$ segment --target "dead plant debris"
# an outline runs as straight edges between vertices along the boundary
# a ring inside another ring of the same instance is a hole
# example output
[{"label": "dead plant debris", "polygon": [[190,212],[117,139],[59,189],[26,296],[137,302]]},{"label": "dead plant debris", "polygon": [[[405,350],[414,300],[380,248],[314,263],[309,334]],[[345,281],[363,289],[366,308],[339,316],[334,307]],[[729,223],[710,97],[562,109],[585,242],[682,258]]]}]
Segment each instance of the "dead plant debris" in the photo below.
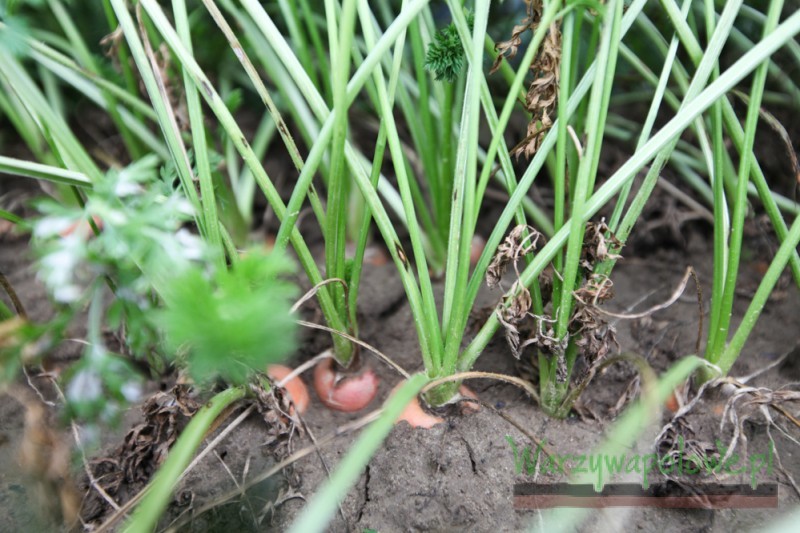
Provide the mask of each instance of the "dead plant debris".
[{"label": "dead plant debris", "polygon": [[[143,488],[166,458],[170,448],[199,407],[198,402],[192,397],[190,385],[176,385],[168,391],[156,393],[147,400],[142,407],[144,422],[131,429],[126,435],[121,445],[111,455],[95,459],[90,465],[93,476],[102,489],[119,503],[124,503]],[[101,519],[108,510],[108,503],[87,485],[84,489],[88,491],[81,514],[85,522],[91,523]]]},{"label": "dead plant debris", "polygon": [[272,451],[276,451],[278,446],[285,443],[288,445],[292,436],[296,433],[302,434],[303,430],[296,411],[292,409],[292,404],[285,388],[273,386],[267,390],[259,384],[252,384],[251,388],[256,399],[256,408],[266,424],[267,438],[262,444]]},{"label": "dead plant debris", "polygon": [[[565,354],[569,338],[557,339],[554,328],[556,319],[549,314],[538,315],[531,312],[532,298],[529,290],[522,285],[517,265],[520,258],[536,251],[544,237],[532,227],[518,224],[509,234],[500,246],[487,271],[486,280],[490,288],[500,286],[502,278],[509,264],[513,264],[516,280],[495,310],[498,319],[504,327],[506,339],[513,355],[518,359],[526,347],[534,345],[540,353],[558,357],[557,379],[566,380],[567,371]],[[606,260],[619,258],[610,248],[621,248],[621,244],[613,235],[603,220],[598,223],[588,223],[580,263],[585,272],[583,285],[574,292],[576,301],[570,323],[571,336],[578,336],[577,344],[590,366],[605,358],[615,345],[618,350],[614,327],[607,322],[597,307],[613,297],[612,284],[608,277],[592,271],[594,266]],[[547,305],[553,280],[548,276],[540,276],[540,285],[544,287],[542,291],[543,305]],[[528,331],[528,339],[522,340],[523,330]]]},{"label": "dead plant debris", "polygon": [[[793,477],[782,465],[780,455],[771,430],[776,430],[790,441],[800,445],[798,441],[800,396],[797,382],[776,390],[748,385],[732,377],[724,377],[709,381],[701,386],[691,401],[683,401],[683,405],[663,428],[655,440],[655,447],[661,458],[668,457],[698,464],[725,464],[739,448],[746,458],[748,442],[744,425],[750,421],[764,423],[778,470],[800,498],[800,489]],[[719,431],[723,432],[727,426],[731,426],[731,436],[727,446],[714,445],[698,437],[689,417],[697,409],[700,402],[712,390],[721,394],[725,400],[721,413]]]},{"label": "dead plant debris", "polygon": [[[517,157],[523,154],[529,159],[535,154],[541,144],[544,135],[553,125],[558,99],[562,41],[561,30],[555,21],[550,26],[539,51],[530,68],[534,78],[529,87],[526,97],[525,106],[531,117],[527,130],[526,137],[509,152]],[[510,39],[496,43],[495,50],[499,53],[491,69],[492,73],[498,70],[503,60],[515,57],[522,43],[522,35],[529,30],[533,33],[537,30],[542,20],[543,4],[542,0],[527,0],[526,16],[519,25],[514,26]]]}]

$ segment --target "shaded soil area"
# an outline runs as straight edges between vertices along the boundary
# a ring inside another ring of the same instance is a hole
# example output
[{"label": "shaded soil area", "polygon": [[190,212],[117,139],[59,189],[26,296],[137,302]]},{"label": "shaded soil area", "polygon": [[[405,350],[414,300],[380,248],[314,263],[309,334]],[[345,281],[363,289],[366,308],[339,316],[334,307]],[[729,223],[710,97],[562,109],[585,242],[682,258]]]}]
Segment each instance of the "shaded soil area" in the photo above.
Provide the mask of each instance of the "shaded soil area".
[{"label": "shaded soil area", "polygon": [[[621,406],[619,402],[637,375],[633,365],[619,362],[597,377],[582,397],[580,415],[563,420],[549,419],[522,391],[510,385],[490,380],[471,380],[470,387],[498,412],[483,408],[476,414],[454,417],[429,430],[411,429],[405,422],[397,425],[346,497],[330,526],[330,531],[515,531],[542,520],[537,511],[515,511],[512,498],[514,483],[565,481],[567,476],[557,472],[520,473],[511,440],[519,449],[537,446],[528,435],[537,437],[550,451],[561,456],[588,454],[605,439]],[[312,445],[311,434],[320,441],[362,416],[328,411],[314,397],[302,428],[298,428],[276,448],[272,429],[254,412],[193,469],[178,488],[160,527],[177,527],[178,531],[282,530],[294,519],[358,436],[348,431],[266,480],[245,490],[241,488],[290,454]],[[617,312],[637,312],[666,300],[677,286],[687,265],[698,272],[707,310],[711,279],[708,236],[693,230],[683,232],[681,246],[648,253],[647,241],[639,247],[640,257],[621,260],[612,277],[616,296],[606,307]],[[754,529],[798,503],[798,497],[777,465],[772,472],[758,472],[758,482],[778,481],[779,509],[702,510],[617,508],[595,511],[580,531],[722,531]],[[25,408],[7,393],[0,405],[0,514],[6,530],[55,529],[42,512],[41,499],[57,499],[60,492],[20,465],[20,449],[24,442]],[[414,324],[392,265],[366,267],[361,300],[361,336],[411,373],[422,369]],[[659,373],[683,356],[694,352],[698,329],[698,306],[692,285],[674,305],[644,318],[615,322],[621,350],[643,355]],[[796,347],[800,300],[788,276],[777,288],[732,374],[743,377],[766,367]],[[46,320],[52,313],[41,286],[35,281],[25,239],[5,234],[0,249],[0,270],[8,276],[34,320]],[[687,419],[694,442],[730,442],[733,426],[720,427],[725,397],[709,392]],[[755,224],[746,249],[736,313],[740,318],[762,274],[764,260],[774,243]],[[477,362],[476,369],[518,375],[531,365],[513,359],[502,336],[498,334]],[[753,386],[775,389],[800,379],[798,353],[793,353],[781,364],[750,381]],[[771,432],[783,471],[800,475],[800,449],[775,427]],[[621,454],[652,454],[654,439],[673,414],[665,408],[633,446],[619,449]],[[743,427],[750,454],[768,450],[768,428],[757,412]],[[128,429],[141,422],[141,411],[134,407],[116,431],[103,436],[104,447],[96,456],[112,454]],[[378,399],[367,409],[376,409],[400,378],[390,367],[365,354],[365,359],[382,378]],[[326,348],[331,340],[326,334],[308,331],[294,363],[301,363]],[[497,302],[501,292],[485,290],[480,296],[474,320],[477,327]],[[53,360],[67,362],[79,356],[81,345],[67,341],[53,354]],[[710,480],[728,483],[750,483],[749,473]],[[85,478],[80,458],[73,457],[70,468],[75,479]],[[245,409],[240,406],[207,440],[213,439]],[[642,475],[632,472],[613,479],[639,483]],[[33,377],[33,381],[53,400],[46,379]],[[313,304],[306,305],[307,320],[321,321]],[[152,391],[169,389],[175,380],[152,384]],[[57,434],[70,447],[72,436],[66,427]],[[791,432],[790,425],[772,412],[777,423]],[[508,419],[526,431],[524,435]]]}]

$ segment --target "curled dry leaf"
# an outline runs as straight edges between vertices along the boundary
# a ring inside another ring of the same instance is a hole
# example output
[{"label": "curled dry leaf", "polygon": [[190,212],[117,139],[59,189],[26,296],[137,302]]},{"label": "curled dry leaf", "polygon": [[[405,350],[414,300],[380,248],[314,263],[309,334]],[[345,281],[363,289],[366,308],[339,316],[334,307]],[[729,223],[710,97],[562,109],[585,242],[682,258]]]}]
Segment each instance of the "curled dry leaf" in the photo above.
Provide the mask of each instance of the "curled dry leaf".
[{"label": "curled dry leaf", "polygon": [[496,309],[496,313],[500,322],[504,326],[506,339],[513,354],[518,360],[525,346],[539,342],[529,339],[521,343],[521,334],[519,326],[530,313],[532,299],[529,291],[519,280],[520,275],[517,267],[518,259],[537,250],[544,238],[540,232],[528,225],[517,225],[498,247],[496,254],[488,268],[486,276],[487,285],[491,288],[499,286],[503,275],[509,264],[513,264],[517,279]]},{"label": "curled dry leaf", "polygon": [[526,17],[519,25],[515,25],[512,30],[511,37],[506,41],[497,42],[494,49],[499,53],[492,66],[490,73],[495,73],[500,67],[504,59],[511,59],[515,57],[522,42],[521,36],[528,30],[533,28],[533,22],[531,17]]},{"label": "curled dry leaf", "polygon": [[574,297],[581,303],[585,305],[589,304],[594,305],[604,302],[614,297],[613,287],[613,283],[607,276],[597,273],[592,273],[586,281],[580,288],[573,292]]},{"label": "curled dry leaf", "polygon": [[[562,40],[561,32],[558,23],[552,22],[538,53],[529,67],[533,77],[526,96],[525,106],[531,117],[527,128],[526,137],[509,152],[518,157],[523,154],[530,159],[540,147],[543,136],[553,125],[558,101]],[[490,72],[495,72],[500,66],[503,60],[515,57],[522,43],[522,35],[527,31],[535,32],[540,25],[543,13],[543,2],[539,0],[526,0],[527,7],[526,16],[518,25],[514,26],[509,40],[496,43],[495,48],[499,53]]]},{"label": "curled dry leaf", "polygon": [[296,430],[302,433],[302,426],[298,423],[293,404],[289,396],[291,392],[288,388],[271,387],[267,390],[258,383],[251,383],[250,387],[256,399],[256,408],[266,424],[267,437],[262,444],[274,452],[283,444],[288,442],[290,437]]},{"label": "curled dry leaf", "polygon": [[[142,407],[144,422],[131,429],[125,437],[123,443],[109,456],[96,459],[90,463],[92,475],[104,490],[119,503],[127,501],[143,488],[166,458],[172,445],[200,406],[191,395],[191,388],[187,385],[176,385],[169,391],[156,393],[147,400]],[[95,491],[90,490],[81,511],[81,518],[89,524],[101,520],[110,507]]]},{"label": "curled dry leaf", "polygon": [[542,49],[531,67],[534,77],[526,95],[526,107],[531,115],[531,119],[528,124],[526,138],[509,152],[517,157],[524,154],[529,159],[538,151],[545,133],[552,127],[556,113],[559,90],[561,51],[561,33],[557,24],[553,22],[542,45]]},{"label": "curled dry leaf", "polygon": [[544,237],[539,231],[532,227],[527,225],[517,225],[507,236],[504,240],[498,247],[494,257],[487,270],[486,278],[487,286],[491,288],[498,286],[506,269],[509,264],[513,264],[518,278],[517,262],[521,257],[536,251],[539,247],[539,240],[544,241]]},{"label": "curled dry leaf", "polygon": [[616,337],[616,330],[614,326],[608,323],[603,314],[598,310],[597,306],[613,297],[613,284],[608,277],[597,273],[592,273],[579,290],[573,292],[576,300],[574,313],[570,320],[570,331],[572,335],[578,336],[576,343],[587,362],[586,372],[605,359],[615,346],[618,352],[620,347]]},{"label": "curled dry leaf", "polygon": [[565,353],[566,350],[560,350],[557,354],[556,379],[557,383],[562,384],[566,382],[568,377],[568,372]]},{"label": "curled dry leaf", "polygon": [[543,9],[542,0],[526,0],[526,17],[517,25],[513,27],[511,36],[509,40],[495,43],[495,49],[499,54],[491,68],[490,73],[496,72],[504,59],[511,59],[515,57],[522,42],[521,36],[529,29],[533,31],[537,28],[541,19]]},{"label": "curled dry leaf", "polygon": [[[515,227],[501,244],[487,272],[487,285],[491,287],[498,286],[509,263],[513,263],[517,279],[494,312],[504,328],[506,340],[514,357],[520,359],[523,350],[529,346],[535,346],[540,354],[556,358],[556,378],[559,383],[565,383],[568,377],[566,350],[570,338],[574,340],[586,362],[585,374],[608,356],[614,349],[619,350],[615,327],[608,323],[598,306],[613,297],[613,284],[607,276],[590,272],[597,262],[620,257],[609,252],[611,247],[620,247],[621,243],[611,233],[605,222],[587,224],[586,238],[582,255],[582,264],[588,271],[588,276],[579,289],[573,292],[576,301],[569,323],[569,335],[558,339],[554,327],[556,320],[547,316],[540,316],[531,312],[532,300],[530,292],[521,284],[516,264],[520,257],[535,250],[542,236],[532,228],[522,225]],[[551,291],[552,277],[542,277],[544,292]],[[523,341],[522,332],[524,325],[531,334]],[[532,323],[524,324],[530,316]],[[544,293],[543,304],[547,304]]]},{"label": "curled dry leaf", "polygon": [[525,287],[517,279],[509,292],[505,295],[502,303],[498,307],[496,311],[500,323],[504,326],[506,339],[514,356],[519,360],[523,346],[520,343],[520,333],[518,326],[527,316],[532,303],[531,296],[529,290]]},{"label": "curled dry leaf", "polygon": [[622,257],[611,250],[621,250],[622,244],[611,231],[603,219],[597,223],[591,222],[587,223],[585,233],[580,263],[582,267],[588,270],[592,270],[596,264],[608,260],[616,260]]}]

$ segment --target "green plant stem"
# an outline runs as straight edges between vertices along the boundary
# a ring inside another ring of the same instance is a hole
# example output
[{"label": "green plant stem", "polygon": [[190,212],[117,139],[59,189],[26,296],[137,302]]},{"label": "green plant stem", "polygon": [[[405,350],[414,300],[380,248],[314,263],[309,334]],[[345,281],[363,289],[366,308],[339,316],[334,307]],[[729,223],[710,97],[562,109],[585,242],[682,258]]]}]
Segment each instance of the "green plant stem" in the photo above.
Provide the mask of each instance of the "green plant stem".
[{"label": "green plant stem", "polygon": [[[666,93],[671,71],[673,70],[679,42],[678,37],[673,37],[666,54],[661,73],[656,84],[655,92],[652,98],[646,119],[637,142],[637,150],[647,141],[652,131],[660,107]],[[632,181],[622,189],[608,226],[612,232],[617,231],[618,225],[623,213],[632,185]],[[684,0],[682,11],[685,17],[692,0]],[[676,107],[680,108],[679,102]]]},{"label": "green plant stem", "polygon": [[461,318],[466,312],[465,290],[468,283],[470,264],[470,250],[474,229],[474,216],[477,176],[477,153],[474,147],[478,145],[481,80],[483,76],[483,47],[489,8],[489,0],[478,0],[475,6],[474,23],[470,47],[466,52],[470,64],[467,77],[460,131],[456,155],[453,195],[448,243],[442,325],[445,342],[445,351],[442,366],[447,376],[454,370],[463,331],[461,327]]},{"label": "green plant stem", "polygon": [[312,54],[302,27],[300,23],[297,7],[297,2],[285,0],[278,0],[281,12],[286,23],[288,31],[293,43],[295,43],[298,57],[308,74],[316,85],[320,86],[316,71],[312,58]]},{"label": "green plant stem", "polygon": [[763,278],[743,318],[731,340],[718,359],[716,363],[724,374],[728,373],[740,354],[754,326],[787,264],[792,254],[800,243],[800,215],[794,221],[786,238],[779,248],[773,260]]},{"label": "green plant stem", "polygon": [[[116,48],[118,56],[118,60],[121,71],[122,70],[123,76],[127,90],[125,94],[133,96],[138,94],[138,83],[132,67],[130,63],[130,56],[129,51],[125,42],[121,41]],[[117,27],[117,22],[113,8],[109,0],[103,0],[103,5],[110,31],[114,31]],[[141,121],[150,109],[145,107],[146,111],[134,108],[133,111],[137,119]]]},{"label": "green plant stem", "polygon": [[[778,237],[781,241],[786,237],[788,229],[786,223],[783,219],[772,195],[765,176],[758,162],[753,158],[750,165],[750,178],[754,183],[761,201],[773,227]],[[661,0],[671,20],[675,25],[683,45],[687,51],[693,63],[697,66],[704,56],[704,52],[697,39],[678,14],[678,9],[673,0]],[[721,100],[723,108],[723,117],[725,128],[740,156],[743,157],[744,131],[730,101],[726,98]],[[790,266],[796,283],[800,288],[800,256],[796,252],[790,260]]]},{"label": "green plant stem", "polygon": [[[768,62],[765,62],[756,69],[753,79],[745,123],[744,136],[740,150],[742,156],[740,160],[733,209],[726,267],[721,304],[717,317],[718,321],[715,328],[714,344],[708,347],[706,355],[710,362],[717,363],[722,355],[730,326],[742,247],[745,217],[747,209],[747,189],[751,166],[755,158],[753,151],[761,101],[768,70]],[[777,25],[783,4],[783,0],[774,0],[770,5],[767,20],[764,26],[764,37],[768,36]],[[720,293],[715,293],[714,298],[719,297]]]},{"label": "green plant stem", "polygon": [[[333,78],[334,123],[330,148],[331,154],[331,170],[328,183],[328,195],[325,234],[325,254],[326,274],[328,278],[346,279],[345,265],[347,204],[346,192],[348,179],[345,160],[345,144],[348,127],[348,113],[347,82],[350,71],[350,56],[356,16],[356,0],[344,0],[343,11],[340,21],[339,42],[331,50],[331,62]],[[341,318],[347,317],[345,288],[338,284],[333,284],[330,289],[336,310]],[[334,336],[334,353],[337,361],[347,367],[353,354],[352,345],[348,342],[337,341]],[[331,10],[326,9],[327,15],[332,16]]]},{"label": "green plant stem", "polygon": [[[345,143],[345,154],[350,164],[351,171],[385,241],[392,258],[397,266],[414,316],[423,353],[430,349],[426,342],[427,334],[424,330],[423,298],[407,257],[401,245],[393,225],[377,194],[354,151]],[[298,69],[299,64],[274,24],[260,5],[252,0],[244,0],[245,7],[257,22],[260,30],[288,69],[292,72],[292,78],[320,120],[328,120],[330,113],[315,87],[307,81],[307,76],[302,69]],[[352,101],[379,61],[381,56],[426,4],[428,0],[413,0],[408,2],[402,11],[387,29],[354,74],[348,85],[348,103]],[[432,293],[424,297],[432,302]],[[323,142],[322,133],[316,142]]]},{"label": "green plant stem", "polygon": [[[363,212],[356,245],[356,251],[353,259],[352,272],[348,284],[348,306],[350,321],[354,328],[354,335],[358,336],[357,305],[364,257],[367,243],[370,235],[370,229],[372,218],[370,210],[366,208]],[[382,121],[376,142],[370,181],[376,187],[380,176],[381,165],[385,152],[387,141],[386,123]],[[422,354],[427,357],[427,351]]]},{"label": "green plant stem", "polygon": [[[280,220],[286,217],[286,208],[272,182],[244,136],[241,130],[219,95],[213,88],[208,79],[191,56],[182,45],[177,35],[170,26],[163,12],[153,0],[142,0],[141,4],[148,12],[169,45],[180,59],[184,67],[191,75],[195,85],[201,89],[201,93],[227,133],[237,150],[252,173],[257,183]],[[296,227],[290,232],[292,245],[312,285],[317,285],[323,281],[312,255]],[[317,294],[323,314],[330,327],[342,331],[347,331],[340,318],[327,291],[321,289]],[[111,0],[120,17],[129,20],[129,15],[120,0]],[[128,40],[137,41],[135,33]]]},{"label": "green plant stem", "polygon": [[[418,18],[409,27],[409,37],[412,53],[414,74],[419,92],[419,106],[413,109],[417,114],[413,117],[406,115],[407,122],[412,131],[417,131],[415,143],[423,163],[425,174],[422,178],[429,184],[435,220],[440,229],[439,235],[443,242],[447,236],[443,231],[446,227],[446,222],[449,218],[449,197],[445,198],[446,193],[443,187],[448,174],[443,174],[439,161],[445,155],[439,152],[437,131],[441,131],[446,137],[451,130],[442,129],[438,130],[433,121],[430,105],[431,98],[428,75],[425,69],[425,53],[420,26],[421,22]],[[446,128],[450,125],[443,121]],[[419,128],[413,127],[419,123]],[[444,108],[444,112],[450,111]]]},{"label": "green plant stem", "polygon": [[[699,65],[692,82],[686,90],[686,95],[678,110],[679,114],[690,106],[693,100],[700,92],[707,83],[709,78],[717,65],[717,59],[733,24],[739,4],[732,2],[726,6],[725,16],[720,25],[714,32],[709,41],[708,49]],[[633,227],[638,220],[650,195],[656,184],[661,171],[671,156],[679,140],[675,138],[659,152],[654,162],[650,167],[643,183],[622,220],[617,231],[617,236],[622,242],[626,241]],[[701,140],[706,138],[704,125],[695,123]],[[609,266],[614,264],[614,260],[606,262],[602,271],[607,275],[610,271]],[[689,6],[684,4],[684,15]]]},{"label": "green plant stem", "polygon": [[295,167],[298,171],[302,171],[304,165],[302,157],[286,124],[271,96],[269,91],[261,80],[260,76],[230,26],[213,0],[202,0],[217,25],[223,33],[244,69],[273,120],[284,143]]},{"label": "green plant stem", "polygon": [[8,80],[8,85],[29,112],[35,116],[37,127],[50,146],[52,152],[57,161],[70,170],[81,172],[93,183],[98,182],[103,179],[103,173],[95,163],[69,128],[64,120],[50,105],[35,83],[23,68],[19,61],[5,50],[0,49],[0,73]]},{"label": "green plant stem", "polygon": [[[221,266],[224,261],[224,256],[219,229],[219,218],[217,212],[216,199],[212,178],[204,120],[200,98],[189,73],[184,70],[183,77],[194,150],[193,150],[200,186],[200,201],[203,211],[205,235],[213,250],[217,251],[218,264]],[[193,51],[189,23],[185,0],[173,0],[173,8],[177,33],[186,49],[191,55]]]},{"label": "green plant stem", "polygon": [[441,204],[437,210],[442,218],[436,220],[441,227],[442,234],[445,235],[449,224],[451,208],[452,188],[452,181],[450,177],[454,175],[453,125],[453,112],[454,92],[456,88],[455,83],[445,83],[443,88],[444,96],[442,107],[442,112],[440,132],[441,140],[441,165],[440,174],[442,178],[440,198]]},{"label": "green plant stem", "polygon": [[169,503],[178,479],[188,464],[214,422],[225,409],[245,396],[246,391],[245,387],[228,388],[216,395],[199,410],[195,414],[170,450],[169,455],[146,490],[147,492],[124,529],[125,533],[148,533],[152,531]]},{"label": "green plant stem", "polygon": [[3,173],[36,179],[40,179],[72,186],[84,188],[92,188],[92,182],[82,173],[42,164],[8,157],[4,156],[0,156],[0,173]]},{"label": "green plant stem", "polygon": [[[441,333],[439,329],[438,314],[433,296],[433,291],[429,274],[427,261],[417,220],[415,205],[413,200],[409,177],[405,164],[397,126],[395,122],[383,73],[382,67],[378,65],[374,72],[375,83],[377,88],[381,117],[386,126],[388,144],[394,166],[406,216],[418,278],[422,296],[423,316],[414,318],[424,321],[423,331],[430,356],[431,366],[427,368],[432,377],[437,377],[441,368],[442,348]],[[374,46],[375,36],[365,9],[360,9],[363,34],[368,46]],[[402,38],[397,41],[402,44]]]},{"label": "green plant stem", "polygon": [[[477,191],[475,195],[474,206],[470,231],[474,234],[489,179],[493,175],[497,176],[497,180],[505,189],[510,196],[517,187],[516,176],[513,163],[505,142],[499,142],[498,153],[500,161],[501,173],[497,173],[493,169],[494,163],[488,159],[488,153],[484,154],[478,145],[479,162],[484,166],[477,181]],[[493,138],[499,132],[504,130],[506,126],[501,124],[494,105],[492,94],[485,76],[481,76],[480,85],[480,97],[481,103],[489,130]],[[525,209],[525,204],[515,212],[515,220],[517,224],[527,225],[526,210],[533,221],[542,232],[548,235],[552,235],[552,226],[540,210]],[[447,0],[453,19],[463,43],[470,43],[470,31],[465,15],[452,0]],[[538,313],[542,307],[541,297],[538,290],[538,285],[533,285],[534,307]],[[533,202],[528,202],[528,207],[534,207]],[[471,62],[471,56],[467,52],[467,59]]]},{"label": "green plant stem", "polygon": [[585,151],[579,165],[571,202],[571,212],[570,237],[568,242],[562,278],[561,294],[559,298],[559,308],[554,312],[556,321],[555,335],[558,340],[566,338],[571,317],[572,301],[572,294],[575,290],[585,227],[582,217],[573,215],[583,212],[583,207],[594,186],[595,176],[599,161],[611,89],[615,70],[619,44],[621,40],[620,31],[622,16],[622,2],[611,0],[606,4],[606,12],[599,53],[597,57],[598,72],[602,72],[604,76],[598,76],[593,83],[588,112],[587,132],[588,136]]},{"label": "green plant stem", "polygon": [[[506,232],[518,206],[523,202],[534,180],[540,171],[548,154],[556,143],[558,120],[568,120],[579,107],[590,88],[598,66],[595,61],[588,68],[582,79],[577,85],[568,101],[566,117],[559,117],[551,130],[546,134],[539,148],[519,182],[518,188],[512,193],[492,233],[487,240],[487,244],[475,268],[467,290],[467,307],[471,308],[482,285],[489,264]],[[458,369],[469,369],[485,345],[476,348],[490,337],[480,339],[479,344],[471,343],[459,358]],[[629,7],[623,18],[621,37],[628,31],[645,5],[646,0],[635,0]],[[560,234],[566,235],[566,232],[553,234],[553,238]],[[496,328],[497,324],[491,326]]]},{"label": "green plant stem", "polygon": [[147,54],[143,43],[138,36],[137,28],[123,0],[111,0],[114,9],[149,96],[174,162],[177,173],[184,193],[195,210],[195,219],[202,232],[205,227],[201,205],[195,188],[191,166],[169,103],[165,98],[163,83],[159,83]]},{"label": "green plant stem", "polygon": [[[49,0],[50,7],[65,33],[78,57],[86,70],[95,75],[99,75],[99,70],[96,60],[88,48],[68,11],[59,0]],[[103,98],[107,104],[108,113],[121,135],[124,144],[131,158],[135,160],[143,156],[144,152],[122,119],[117,107],[115,98],[110,92],[101,87],[100,90]]]},{"label": "green plant stem", "polygon": [[[573,83],[571,77],[576,59],[573,53],[573,48],[576,43],[572,37],[575,31],[575,12],[569,12],[564,18],[562,25],[562,47],[560,71],[558,103],[558,116],[565,119],[558,121],[556,148],[556,172],[553,183],[554,204],[553,211],[553,225],[554,231],[560,230],[564,223],[566,196],[566,183],[568,179],[567,152],[569,139],[568,134],[567,104],[569,99]],[[554,276],[552,292],[553,309],[560,309],[560,299],[562,282],[559,276]],[[563,268],[563,254],[558,253],[554,259],[553,263],[555,271],[561,272]]]}]

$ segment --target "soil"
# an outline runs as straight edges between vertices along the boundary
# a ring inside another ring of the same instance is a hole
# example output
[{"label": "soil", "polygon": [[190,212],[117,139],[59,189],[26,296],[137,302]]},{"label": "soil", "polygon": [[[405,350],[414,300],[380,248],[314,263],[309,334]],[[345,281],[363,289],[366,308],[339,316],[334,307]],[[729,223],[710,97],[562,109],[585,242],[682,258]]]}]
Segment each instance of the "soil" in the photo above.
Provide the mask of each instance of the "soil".
[{"label": "soil", "polygon": [[[429,430],[413,429],[404,422],[396,426],[348,494],[329,528],[333,531],[512,531],[530,527],[537,519],[537,511],[514,511],[513,484],[528,481],[565,481],[564,475],[517,473],[510,438],[521,448],[536,445],[497,413],[483,407],[478,413],[453,417]],[[258,414],[251,415],[190,473],[177,491],[160,527],[178,526],[179,531],[282,530],[291,522],[358,436],[348,432],[275,476],[224,504],[220,498],[267,469],[290,451],[310,445],[309,433],[320,439],[363,414],[332,413],[314,399],[304,421],[309,432],[296,432],[280,451],[265,445],[271,434]],[[637,373],[630,364],[620,363],[598,376],[582,397],[581,415],[562,420],[549,419],[520,389],[497,381],[475,380],[468,384],[480,397],[560,455],[589,453],[604,439],[616,413],[615,405]],[[616,296],[606,307],[619,312],[639,311],[666,300],[678,284],[686,266],[692,265],[698,273],[707,310],[711,276],[708,230],[678,226],[683,243],[653,252],[646,238],[632,241],[631,258],[620,262],[613,275]],[[779,509],[699,510],[617,508],[595,511],[580,531],[724,531],[753,529],[798,504],[798,496],[778,470],[758,480],[779,482]],[[392,265],[366,268],[361,300],[361,338],[384,352],[410,373],[422,369],[412,317]],[[33,477],[20,466],[19,454],[23,436],[25,407],[7,396],[0,404],[0,528],[11,531],[54,529],[41,512]],[[620,350],[644,355],[658,373],[686,354],[694,353],[698,326],[698,304],[691,284],[683,297],[672,306],[643,319],[616,322]],[[798,290],[788,277],[775,291],[731,375],[745,376],[765,367],[797,345]],[[52,311],[33,273],[25,239],[8,234],[0,237],[0,270],[7,275],[34,320],[46,320]],[[764,258],[772,241],[753,223],[735,314],[740,317],[762,274]],[[720,398],[709,393],[689,417],[698,441],[730,440],[731,424],[720,430]],[[478,361],[476,369],[517,375],[522,366],[511,356],[502,335],[497,335]],[[783,363],[751,381],[752,385],[776,389],[800,378],[798,352]],[[800,449],[777,430],[771,431],[785,472],[800,475]],[[103,436],[104,447],[94,455],[112,454],[125,432],[142,419],[138,408],[133,408],[118,429]],[[672,414],[665,409],[627,453],[651,454],[654,438]],[[363,356],[382,378],[378,398],[368,409],[376,408],[400,378],[395,371],[367,355]],[[767,450],[767,428],[757,416],[744,426],[750,452]],[[308,330],[295,362],[299,364],[328,346],[329,336]],[[66,342],[54,353],[54,359],[67,362],[80,354],[80,344]],[[501,294],[485,290],[480,295],[475,319],[493,306]],[[81,462],[72,461],[75,480],[82,476]],[[319,319],[312,303],[307,310],[309,320]],[[722,481],[747,483],[750,478],[737,477]],[[34,382],[46,392],[46,380],[34,378]],[[66,429],[59,434],[67,443],[71,437]],[[44,488],[44,495],[53,499],[55,493]],[[152,384],[165,390],[170,383]],[[637,481],[635,474],[621,478]]]}]

